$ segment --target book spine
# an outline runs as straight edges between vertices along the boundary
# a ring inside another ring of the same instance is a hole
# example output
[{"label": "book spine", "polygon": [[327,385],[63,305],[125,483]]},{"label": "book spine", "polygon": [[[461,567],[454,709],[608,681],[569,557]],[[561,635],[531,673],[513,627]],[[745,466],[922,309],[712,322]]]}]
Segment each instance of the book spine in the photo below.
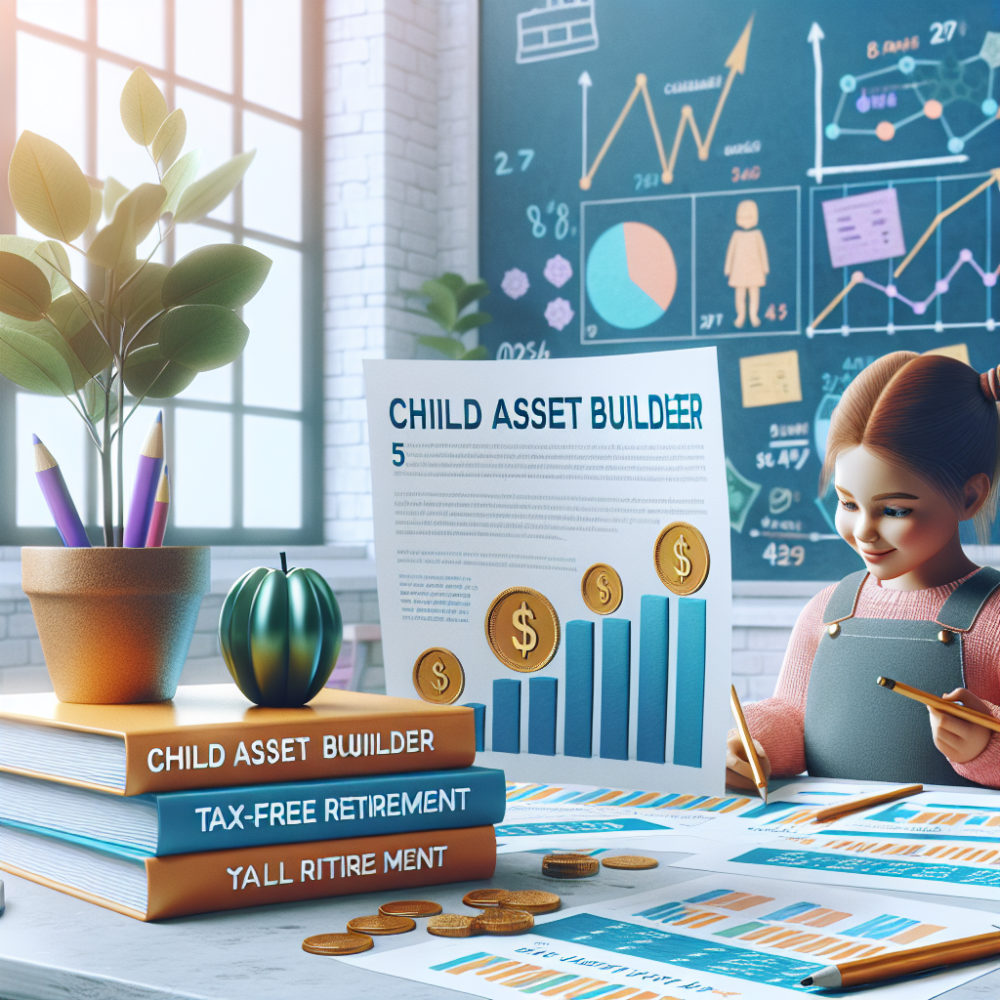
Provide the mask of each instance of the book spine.
[{"label": "book spine", "polygon": [[158,856],[246,847],[488,825],[502,821],[506,804],[505,773],[496,769],[470,768],[399,775],[377,775],[364,778],[169,793],[156,796],[159,827]]},{"label": "book spine", "polygon": [[468,767],[476,758],[473,709],[451,708],[441,713],[402,714],[397,718],[381,716],[369,724],[357,718],[338,721],[303,711],[302,720],[280,728],[248,721],[238,725],[177,727],[159,732],[126,734],[126,795],[213,787],[286,782]]},{"label": "book spine", "polygon": [[384,891],[403,892],[426,886],[492,878],[497,858],[493,827],[424,832],[199,853],[146,859],[149,889],[146,919],[154,920],[207,912],[346,895]]}]

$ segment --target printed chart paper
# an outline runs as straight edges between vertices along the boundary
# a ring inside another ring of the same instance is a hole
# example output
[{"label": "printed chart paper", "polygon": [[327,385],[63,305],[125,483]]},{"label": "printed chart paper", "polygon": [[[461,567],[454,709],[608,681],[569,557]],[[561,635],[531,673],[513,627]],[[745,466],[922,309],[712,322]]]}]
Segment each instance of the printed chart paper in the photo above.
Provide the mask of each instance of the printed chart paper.
[{"label": "printed chart paper", "polygon": [[[671,1000],[694,995],[738,997],[742,1000],[776,1000],[812,992],[799,987],[800,980],[835,961],[894,953],[919,944],[932,944],[991,931],[992,914],[817,886],[794,886],[746,876],[716,875],[536,918],[534,931],[514,937],[423,941],[417,946],[338,959],[364,968],[497,1000],[529,995],[563,999],[591,997],[606,1000]],[[998,964],[977,963],[866,990],[864,995],[893,1000],[926,1000],[985,973]],[[823,990],[825,996],[846,995]]]},{"label": "printed chart paper", "polygon": [[622,781],[638,787],[722,794],[729,691],[731,586],[728,502],[715,348],[664,353],[547,361],[543,364],[375,361],[365,362],[379,591],[388,692],[486,708],[480,763],[543,781]]}]

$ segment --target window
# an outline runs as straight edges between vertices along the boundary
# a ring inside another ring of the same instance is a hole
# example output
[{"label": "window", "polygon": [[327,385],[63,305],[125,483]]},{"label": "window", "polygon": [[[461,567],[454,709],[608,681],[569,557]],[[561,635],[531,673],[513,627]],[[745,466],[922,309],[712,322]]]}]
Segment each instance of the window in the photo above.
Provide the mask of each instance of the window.
[{"label": "window", "polygon": [[[202,374],[177,398],[144,402],[125,427],[125,510],[139,448],[158,409],[163,411],[172,498],[167,540],[171,544],[298,544],[322,542],[322,2],[305,0],[0,0],[0,160],[4,177],[17,136],[27,128],[66,147],[87,175],[102,181],[110,174],[128,187],[153,179],[148,155],[124,133],[118,111],[120,90],[135,66],[142,66],[163,90],[170,108],[183,107],[189,125],[185,149],[202,149],[201,175],[245,149],[258,151],[241,187],[199,224],[179,225],[153,257],[168,266],[202,244],[234,241],[251,246],[273,259],[272,271],[260,292],[242,311],[251,335],[242,357],[229,367]],[[54,544],[52,522],[34,479],[31,435],[36,432],[56,457],[86,524],[100,537],[99,461],[81,423],[62,398],[34,395],[0,378],[0,544]],[[0,232],[33,235],[15,215],[4,182],[0,187]]]}]

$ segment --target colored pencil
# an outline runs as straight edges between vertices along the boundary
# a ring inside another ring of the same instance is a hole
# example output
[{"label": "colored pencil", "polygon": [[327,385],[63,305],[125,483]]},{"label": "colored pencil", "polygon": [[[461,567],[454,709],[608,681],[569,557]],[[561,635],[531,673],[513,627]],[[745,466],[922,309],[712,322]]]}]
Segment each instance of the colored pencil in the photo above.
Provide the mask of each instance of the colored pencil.
[{"label": "colored pencil", "polygon": [[767,804],[768,788],[768,781],[761,764],[742,710],[735,686],[731,686],[731,710],[736,721],[740,737],[744,747],[753,775],[755,783],[765,805]]},{"label": "colored pencil", "polygon": [[848,799],[821,809],[813,817],[813,822],[820,822],[852,812],[922,792],[923,784],[912,784],[887,791]]},{"label": "colored pencil", "polygon": [[906,950],[826,967],[801,981],[801,985],[828,988],[845,988],[868,984],[932,969],[992,957],[1000,954],[1000,931]]},{"label": "colored pencil", "polygon": [[56,460],[37,436],[33,436],[36,477],[63,543],[67,547],[90,547],[90,543],[80,517]]},{"label": "colored pencil", "polygon": [[157,488],[163,463],[164,450],[163,445],[162,411],[160,411],[151,427],[140,452],[123,543],[125,547],[144,547],[149,528]]},{"label": "colored pencil", "polygon": [[1000,720],[962,705],[947,701],[937,696],[889,678],[877,677],[877,683],[887,689],[957,718],[983,726],[996,732],[1000,732]]},{"label": "colored pencil", "polygon": [[170,500],[168,466],[164,464],[157,489],[145,545],[147,547],[161,547],[167,522]]}]

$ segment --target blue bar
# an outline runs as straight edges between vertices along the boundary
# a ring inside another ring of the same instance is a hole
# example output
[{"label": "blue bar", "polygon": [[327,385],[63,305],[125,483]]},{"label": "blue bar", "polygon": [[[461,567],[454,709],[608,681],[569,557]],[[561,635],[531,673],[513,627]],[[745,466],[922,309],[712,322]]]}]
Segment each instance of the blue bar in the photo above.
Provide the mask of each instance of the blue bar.
[{"label": "blue bar", "polygon": [[544,677],[530,677],[529,685],[528,753],[554,756],[556,752],[556,722],[558,682],[556,678]]},{"label": "blue bar", "polygon": [[631,622],[627,619],[605,618],[602,624],[601,753],[601,758],[628,760]]},{"label": "blue bar", "polygon": [[811,910],[819,908],[819,904],[808,902],[800,902],[798,903],[789,905],[772,913],[763,916],[762,919],[779,920],[789,920],[794,917],[807,913]]},{"label": "blue bar", "polygon": [[478,752],[485,750],[485,724],[486,708],[485,704],[479,703],[467,703],[462,707],[468,707],[474,709],[474,719],[476,750]]},{"label": "blue bar", "polygon": [[495,679],[493,683],[493,708],[492,751],[518,754],[520,750],[520,715],[521,681],[513,679]]},{"label": "blue bar", "polygon": [[594,624],[588,621],[574,620],[566,623],[565,707],[564,730],[564,755],[588,758],[592,756],[593,702],[594,676]]},{"label": "blue bar", "polygon": [[679,598],[678,604],[677,676],[676,688],[674,764],[699,768],[702,764],[702,749],[705,671],[706,603],[702,598]]},{"label": "blue bar", "polygon": [[705,903],[717,898],[730,894],[733,890],[729,889],[722,889],[718,890],[713,890],[685,900],[684,902],[693,903]]},{"label": "blue bar", "polygon": [[667,597],[644,594],[641,598],[637,739],[637,759],[660,764],[665,763],[665,748],[668,674],[668,642],[669,630]]}]

